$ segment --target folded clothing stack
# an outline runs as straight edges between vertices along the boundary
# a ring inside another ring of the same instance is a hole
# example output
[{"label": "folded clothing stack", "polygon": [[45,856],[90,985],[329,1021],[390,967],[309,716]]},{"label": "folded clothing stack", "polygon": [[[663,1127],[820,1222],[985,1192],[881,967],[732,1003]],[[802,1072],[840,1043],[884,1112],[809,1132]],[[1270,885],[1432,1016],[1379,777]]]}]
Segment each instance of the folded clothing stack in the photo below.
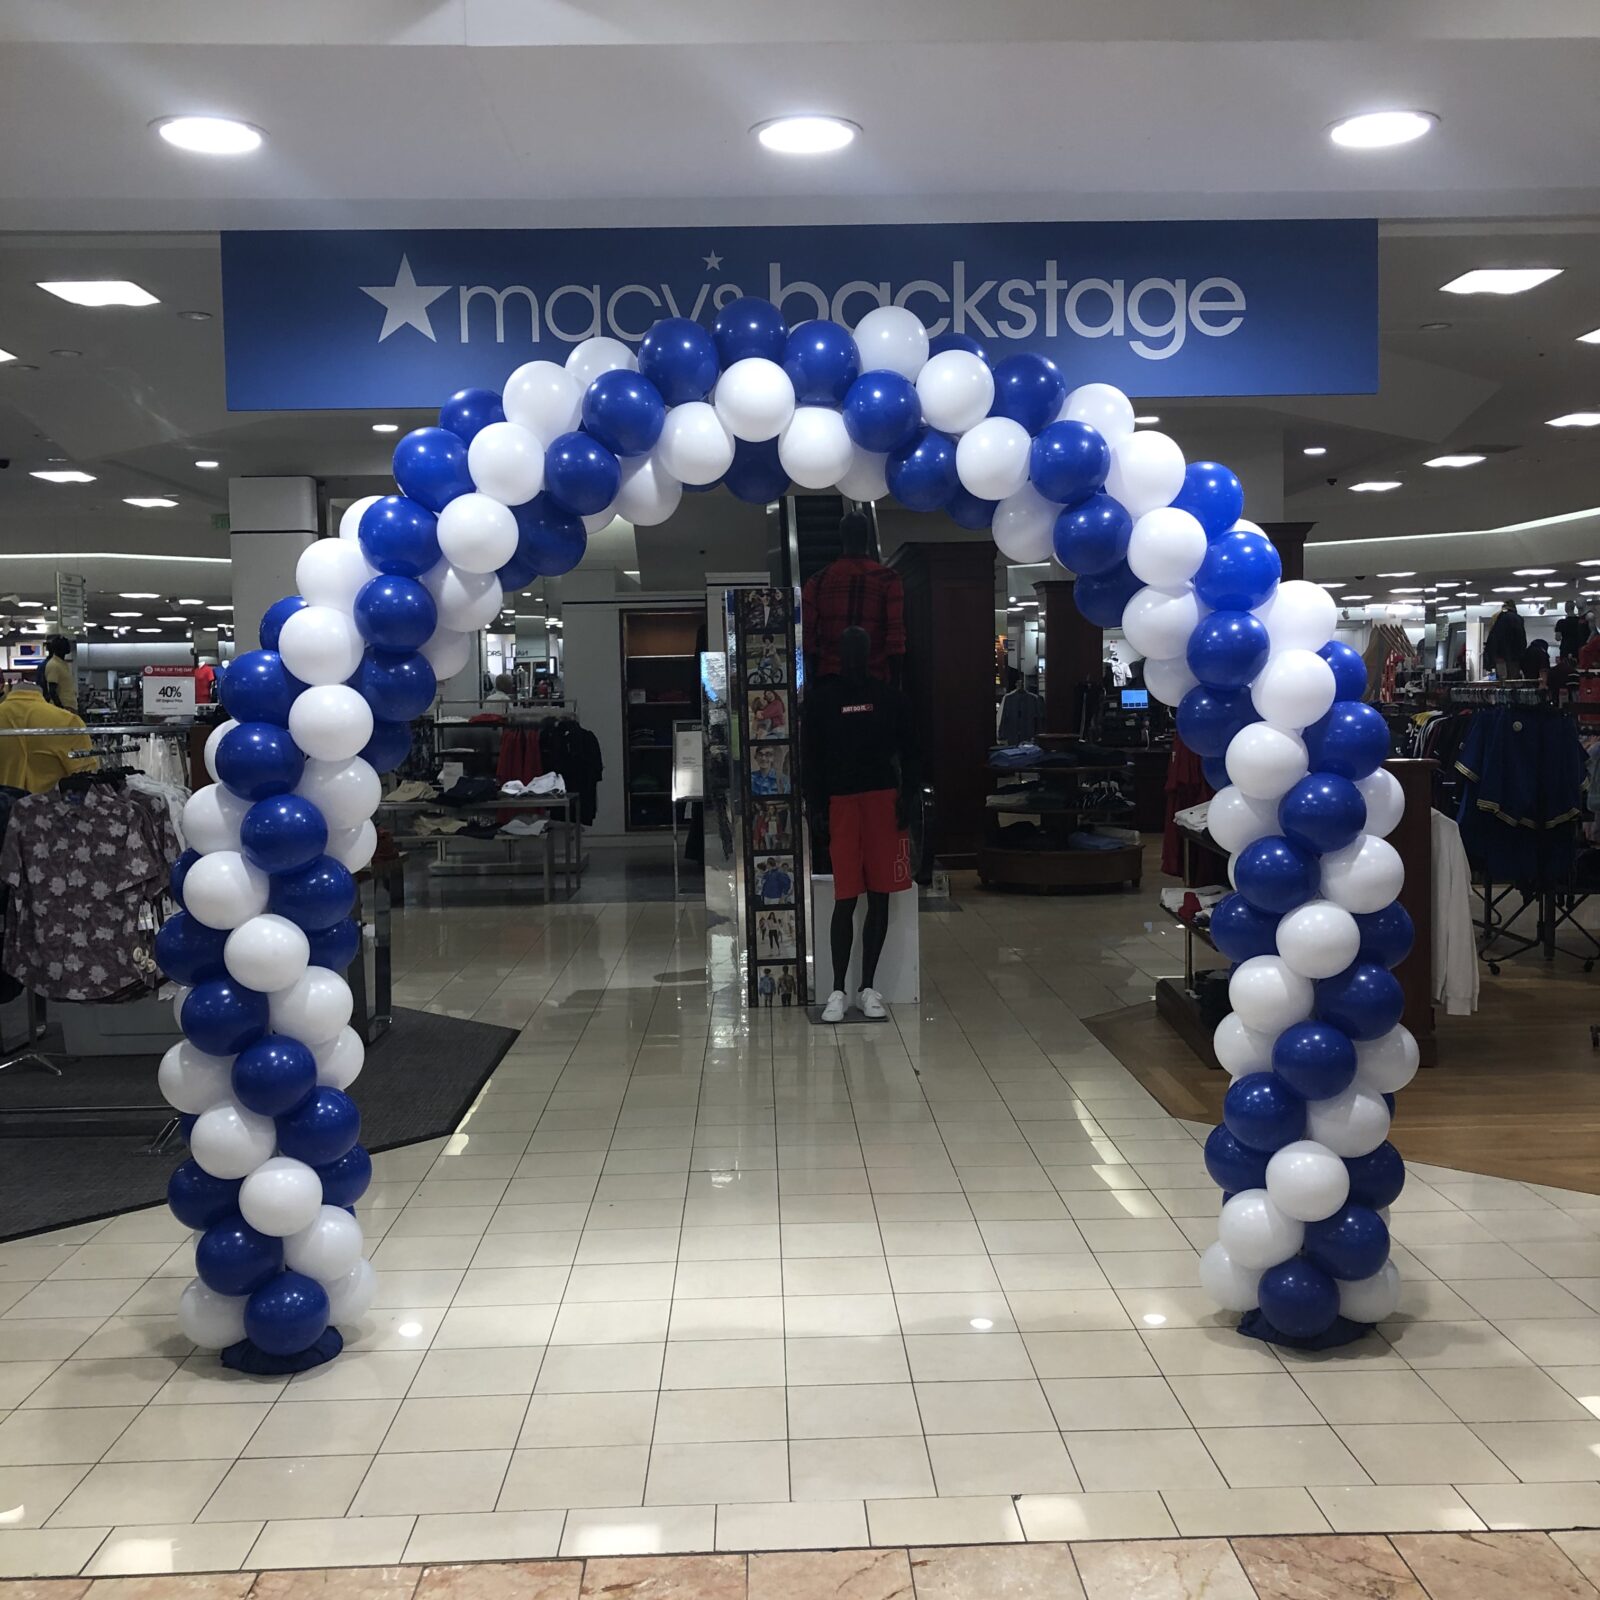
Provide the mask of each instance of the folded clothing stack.
[{"label": "folded clothing stack", "polygon": [[438,798],[438,791],[434,785],[420,780],[408,780],[397,785],[385,798],[387,803],[411,803]]}]

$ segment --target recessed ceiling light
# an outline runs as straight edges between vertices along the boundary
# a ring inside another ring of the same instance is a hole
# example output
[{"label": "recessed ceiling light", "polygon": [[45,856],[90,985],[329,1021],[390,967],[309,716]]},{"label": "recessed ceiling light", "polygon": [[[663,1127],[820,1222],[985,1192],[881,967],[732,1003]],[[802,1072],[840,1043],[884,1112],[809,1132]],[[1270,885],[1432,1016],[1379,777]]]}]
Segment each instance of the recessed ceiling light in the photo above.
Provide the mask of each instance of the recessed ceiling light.
[{"label": "recessed ceiling light", "polygon": [[390,434],[398,432],[398,425],[393,423],[375,423],[371,425],[373,432],[381,434]]},{"label": "recessed ceiling light", "polygon": [[1341,596],[1341,603],[1364,601],[1370,600],[1374,597],[1370,594],[1349,594]]},{"label": "recessed ceiling light", "polygon": [[12,362],[17,360],[13,353],[0,349],[0,364]]},{"label": "recessed ceiling light", "polygon": [[141,307],[159,303],[158,298],[129,280],[80,280],[76,281],[39,281],[36,286],[61,299],[75,305],[98,308],[112,306]]},{"label": "recessed ceiling light", "polygon": [[123,498],[123,504],[142,509],[169,508],[178,506],[178,501],[172,498],[164,496],[137,496]]},{"label": "recessed ceiling light", "polygon": [[1600,426],[1600,411],[1577,411],[1549,420],[1546,425],[1554,427],[1589,427]]},{"label": "recessed ceiling light", "polygon": [[1567,580],[1549,579],[1541,586],[1545,588],[1552,589],[1569,586]]},{"label": "recessed ceiling light", "polygon": [[837,117],[810,114],[777,118],[757,125],[752,130],[763,147],[778,153],[794,155],[818,155],[836,152],[848,146],[860,131],[859,125]]},{"label": "recessed ceiling light", "polygon": [[141,611],[123,610],[109,612],[110,617],[121,619],[126,618],[140,618],[145,614]]},{"label": "recessed ceiling light", "polygon": [[158,594],[151,592],[119,592],[119,598],[127,600],[145,600],[159,598]]},{"label": "recessed ceiling light", "polygon": [[1523,594],[1527,592],[1528,586],[1502,586],[1493,588],[1492,592],[1499,594]]},{"label": "recessed ceiling light", "polygon": [[1430,468],[1465,468],[1482,462],[1486,459],[1485,455],[1473,453],[1462,453],[1458,454],[1446,454],[1427,460],[1424,465]]},{"label": "recessed ceiling light", "polygon": [[1415,571],[1401,571],[1381,572],[1376,575],[1380,578],[1405,578],[1417,575]]},{"label": "recessed ceiling light", "polygon": [[204,459],[200,460],[196,460],[193,464],[197,469],[206,470],[212,470],[218,468],[220,464],[217,460],[209,459]]},{"label": "recessed ceiling light", "polygon": [[1600,566],[1600,558],[1587,558],[1589,559],[1578,560],[1575,564],[1581,567],[1589,567]]},{"label": "recessed ceiling light", "polygon": [[190,153],[217,156],[237,156],[250,153],[259,148],[264,139],[260,130],[235,119],[212,116],[176,116],[159,120],[154,126],[160,137],[169,144]]},{"label": "recessed ceiling light", "polygon": [[181,606],[199,606],[205,603],[200,598],[181,598],[176,603]]},{"label": "recessed ceiling light", "polygon": [[227,613],[231,612],[235,608],[230,604],[209,604],[204,608],[210,612]]},{"label": "recessed ceiling light", "polygon": [[1450,329],[1453,325],[1450,321],[1435,320],[1419,324],[1419,331],[1442,331]]},{"label": "recessed ceiling light", "polygon": [[20,600],[16,603],[21,607],[28,608],[43,608],[47,602],[36,600],[29,600]]},{"label": "recessed ceiling light", "polygon": [[133,631],[140,634],[159,634],[162,630],[158,627],[139,627]]},{"label": "recessed ceiling light", "polygon": [[1434,587],[1439,588],[1455,588],[1461,586],[1462,580],[1434,580]]},{"label": "recessed ceiling light", "polygon": [[1424,586],[1403,586],[1390,589],[1390,593],[1395,594],[1417,594],[1425,592]]},{"label": "recessed ceiling light", "polygon": [[1402,486],[1399,480],[1370,480],[1349,485],[1351,492],[1362,492],[1379,493],[1391,491]]},{"label": "recessed ceiling light", "polygon": [[1460,295],[1483,294],[1510,295],[1525,292],[1561,274],[1561,268],[1532,267],[1528,268],[1489,268],[1469,270],[1441,286],[1441,291]]},{"label": "recessed ceiling light", "polygon": [[1302,454],[1309,457],[1321,457],[1327,453],[1326,447],[1318,446],[1303,447]]},{"label": "recessed ceiling light", "polygon": [[57,484],[89,483],[96,481],[95,476],[76,469],[64,469],[62,470],[35,470],[29,474],[34,478]]},{"label": "recessed ceiling light", "polygon": [[180,615],[158,617],[157,621],[164,623],[186,624],[188,621],[187,617]]},{"label": "recessed ceiling light", "polygon": [[201,322],[211,320],[211,313],[205,311],[192,309],[180,311],[176,314],[179,319],[197,322]]},{"label": "recessed ceiling light", "polygon": [[1512,576],[1534,576],[1543,577],[1552,575],[1559,569],[1545,568],[1536,569],[1514,569]]},{"label": "recessed ceiling light", "polygon": [[1345,148],[1367,150],[1392,147],[1412,142],[1430,132],[1437,124],[1438,118],[1431,113],[1413,110],[1384,110],[1353,116],[1334,123],[1328,131],[1333,143]]},{"label": "recessed ceiling light", "polygon": [[83,352],[79,349],[64,347],[58,347],[51,350],[50,355],[60,358],[77,358],[82,356]]},{"label": "recessed ceiling light", "polygon": [[1154,425],[1159,423],[1161,419],[1158,415],[1150,414],[1139,415],[1134,418],[1137,425]]}]

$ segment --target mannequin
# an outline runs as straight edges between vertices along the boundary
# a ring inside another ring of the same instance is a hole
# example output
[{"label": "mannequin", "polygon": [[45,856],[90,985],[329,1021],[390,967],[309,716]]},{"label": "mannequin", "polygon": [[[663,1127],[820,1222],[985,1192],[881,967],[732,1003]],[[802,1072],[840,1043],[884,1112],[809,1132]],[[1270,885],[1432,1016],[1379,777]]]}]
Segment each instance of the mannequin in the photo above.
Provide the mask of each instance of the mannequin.
[{"label": "mannequin", "polygon": [[1567,600],[1565,614],[1556,624],[1555,629],[1562,656],[1577,656],[1593,631],[1587,617],[1580,613],[1576,600]]},{"label": "mannequin", "polygon": [[871,525],[864,512],[851,511],[840,522],[841,556],[808,578],[802,593],[802,636],[808,674],[813,680],[841,672],[839,649],[841,635],[851,625],[864,629],[869,639],[868,669],[873,678],[898,684],[906,643],[903,615],[903,587],[900,576],[870,553]]},{"label": "mannequin", "polygon": [[852,950],[857,899],[865,891],[868,903],[863,933],[860,1009],[868,1019],[884,1019],[888,1011],[874,983],[889,924],[889,894],[912,887],[907,831],[908,805],[914,782],[911,712],[902,691],[869,673],[871,642],[863,627],[843,628],[838,640],[839,673],[817,681],[807,699],[804,724],[804,774],[814,837],[830,848],[836,897],[830,928],[833,987],[822,1010],[823,1022],[841,1023],[850,1004],[845,989]]}]

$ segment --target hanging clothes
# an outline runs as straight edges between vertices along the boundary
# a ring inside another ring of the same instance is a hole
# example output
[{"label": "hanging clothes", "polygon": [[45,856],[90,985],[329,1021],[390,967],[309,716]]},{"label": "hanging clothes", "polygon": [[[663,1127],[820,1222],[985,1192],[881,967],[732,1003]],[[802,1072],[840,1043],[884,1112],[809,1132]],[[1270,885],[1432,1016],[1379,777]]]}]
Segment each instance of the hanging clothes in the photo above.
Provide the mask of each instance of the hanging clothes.
[{"label": "hanging clothes", "polygon": [[[70,730],[83,730],[86,724],[74,713],[48,702],[35,684],[17,684],[0,702],[0,786],[16,788],[38,794],[52,788],[61,777],[69,773],[91,769],[95,764],[87,734],[74,738]],[[4,732],[8,729],[42,729],[62,728],[64,733],[32,736]]]},{"label": "hanging clothes", "polygon": [[1457,823],[1436,810],[1430,812],[1432,871],[1432,998],[1451,1015],[1471,1015],[1479,1004],[1479,966],[1471,898],[1471,870]]},{"label": "hanging clothes", "polygon": [[1043,725],[1043,701],[1041,697],[1022,687],[1009,690],[1001,700],[997,715],[997,737],[1000,743],[1009,746],[1024,744],[1033,741]]},{"label": "hanging clothes", "polygon": [[1367,673],[1367,685],[1365,697],[1368,701],[1392,699],[1395,676],[1400,665],[1416,660],[1417,653],[1403,629],[1393,622],[1381,621],[1373,626],[1362,656]]}]

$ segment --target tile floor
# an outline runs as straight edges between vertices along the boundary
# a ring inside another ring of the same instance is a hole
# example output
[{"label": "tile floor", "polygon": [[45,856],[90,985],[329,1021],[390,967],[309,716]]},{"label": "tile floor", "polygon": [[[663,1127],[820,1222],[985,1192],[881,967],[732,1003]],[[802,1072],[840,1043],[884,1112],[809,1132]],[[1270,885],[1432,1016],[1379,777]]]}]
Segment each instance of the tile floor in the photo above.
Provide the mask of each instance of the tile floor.
[{"label": "tile floor", "polygon": [[[858,1546],[1562,1528],[1600,1525],[1600,1197],[1417,1167],[1393,1217],[1407,1284],[1402,1315],[1356,1347],[1307,1357],[1243,1341],[1203,1303],[1194,1272],[1217,1210],[1193,1126],[1173,1121],[1094,1039],[1081,1019],[1145,998],[1181,955],[1149,896],[1028,902],[970,893],[923,921],[925,998],[880,1027],[812,1028],[800,1013],[743,1013],[714,954],[708,986],[703,910],[669,903],[412,909],[397,917],[397,1000],[518,1027],[521,1037],[452,1138],[385,1154],[362,1210],[383,1288],[340,1360],[292,1380],[242,1378],[178,1338],[171,1314],[192,1254],[169,1215],[152,1210],[0,1247],[0,1575],[126,1574]],[[1087,1593],[1112,1593],[1079,1559]]]}]

